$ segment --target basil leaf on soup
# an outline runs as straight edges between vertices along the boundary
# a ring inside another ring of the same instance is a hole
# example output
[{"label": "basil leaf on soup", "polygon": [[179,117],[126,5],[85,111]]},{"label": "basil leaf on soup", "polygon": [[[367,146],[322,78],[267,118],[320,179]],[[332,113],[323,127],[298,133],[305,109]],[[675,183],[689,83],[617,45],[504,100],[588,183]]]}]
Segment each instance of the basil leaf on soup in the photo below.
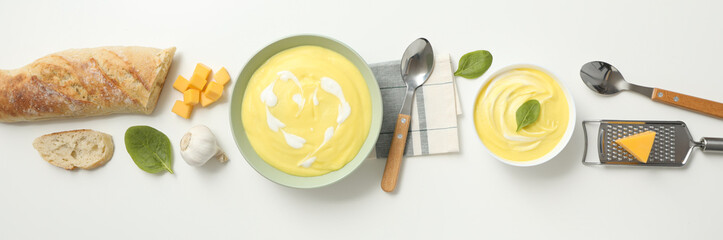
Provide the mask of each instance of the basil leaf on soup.
[{"label": "basil leaf on soup", "polygon": [[538,118],[540,113],[541,108],[539,100],[531,99],[522,104],[517,110],[516,113],[517,131],[535,122]]}]

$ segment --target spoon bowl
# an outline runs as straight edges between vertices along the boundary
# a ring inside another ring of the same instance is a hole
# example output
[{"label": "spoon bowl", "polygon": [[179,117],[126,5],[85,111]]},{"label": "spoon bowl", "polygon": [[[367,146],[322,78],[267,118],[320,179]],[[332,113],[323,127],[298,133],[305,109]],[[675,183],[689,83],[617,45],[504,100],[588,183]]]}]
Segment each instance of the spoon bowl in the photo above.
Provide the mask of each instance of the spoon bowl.
[{"label": "spoon bowl", "polygon": [[580,72],[581,78],[588,88],[600,94],[607,95],[611,95],[616,94],[623,90],[627,90],[629,84],[624,79],[621,73],[615,67],[608,63],[600,61],[593,61],[583,65]]},{"label": "spoon bowl", "polygon": [[403,54],[401,65],[402,78],[409,88],[416,88],[422,85],[428,78],[431,73],[434,66],[434,57],[431,45],[426,38],[419,38],[410,44]]}]

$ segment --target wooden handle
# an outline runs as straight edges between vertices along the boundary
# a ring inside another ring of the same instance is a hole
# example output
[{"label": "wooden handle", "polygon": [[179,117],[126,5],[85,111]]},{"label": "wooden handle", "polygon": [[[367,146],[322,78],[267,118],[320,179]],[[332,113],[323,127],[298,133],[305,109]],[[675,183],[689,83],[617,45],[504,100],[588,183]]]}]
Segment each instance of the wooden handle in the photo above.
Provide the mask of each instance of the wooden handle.
[{"label": "wooden handle", "polygon": [[393,136],[381,184],[382,189],[387,192],[392,192],[395,188],[402,159],[406,144],[410,122],[410,115],[399,114]]},{"label": "wooden handle", "polygon": [[714,117],[723,118],[723,103],[721,103],[691,96],[670,91],[657,88],[655,88],[652,96],[652,100],[683,108]]}]

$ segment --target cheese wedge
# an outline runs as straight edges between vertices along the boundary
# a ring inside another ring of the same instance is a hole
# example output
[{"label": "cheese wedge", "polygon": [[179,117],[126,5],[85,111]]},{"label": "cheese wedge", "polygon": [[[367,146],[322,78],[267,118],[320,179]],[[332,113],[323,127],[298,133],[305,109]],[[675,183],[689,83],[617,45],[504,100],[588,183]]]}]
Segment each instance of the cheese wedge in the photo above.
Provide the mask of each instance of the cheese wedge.
[{"label": "cheese wedge", "polygon": [[648,131],[641,133],[615,140],[617,144],[630,153],[639,161],[643,163],[647,163],[649,156],[655,140],[656,132],[652,131]]}]

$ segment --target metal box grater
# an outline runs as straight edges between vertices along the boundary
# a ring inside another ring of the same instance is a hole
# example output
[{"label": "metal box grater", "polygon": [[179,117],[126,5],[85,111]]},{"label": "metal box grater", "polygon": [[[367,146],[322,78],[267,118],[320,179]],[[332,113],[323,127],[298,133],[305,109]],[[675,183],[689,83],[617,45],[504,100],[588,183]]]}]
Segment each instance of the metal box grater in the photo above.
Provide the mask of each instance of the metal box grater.
[{"label": "metal box grater", "polygon": [[[632,121],[610,120],[602,120],[600,121],[583,121],[583,128],[585,136],[585,152],[583,158],[583,164],[592,165],[605,164],[651,166],[684,166],[694,148],[699,147],[704,150],[712,150],[719,151],[723,150],[723,138],[704,138],[699,142],[694,142],[685,123],[680,121]],[[639,162],[628,152],[613,141],[646,131],[652,131],[656,132],[655,140],[647,163]]]}]

